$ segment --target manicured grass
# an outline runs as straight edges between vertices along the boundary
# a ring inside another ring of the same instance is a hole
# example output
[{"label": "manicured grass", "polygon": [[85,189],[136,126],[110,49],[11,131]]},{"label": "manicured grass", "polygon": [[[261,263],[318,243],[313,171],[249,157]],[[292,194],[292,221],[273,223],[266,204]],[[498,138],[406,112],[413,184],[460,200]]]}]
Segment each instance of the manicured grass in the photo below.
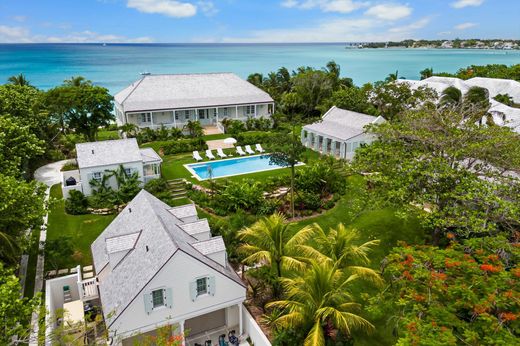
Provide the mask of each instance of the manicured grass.
[{"label": "manicured grass", "polygon": [[28,252],[29,257],[27,267],[25,284],[24,291],[24,297],[34,297],[34,290],[36,270],[39,247],[40,228],[36,228],[38,229],[34,229],[31,235],[31,246]]},{"label": "manicured grass", "polygon": [[119,135],[117,130],[111,130],[113,131],[106,130],[102,130],[97,133],[97,141],[112,140],[116,139],[120,139]]},{"label": "manicured grass", "polygon": [[115,215],[94,215],[90,214],[84,215],[70,215],[65,212],[64,207],[64,202],[60,185],[58,184],[51,187],[50,197],[58,200],[51,205],[49,212],[47,235],[47,240],[55,239],[64,236],[70,237],[74,247],[75,254],[65,261],[67,268],[71,268],[79,264],[83,266],[92,264],[92,259],[90,246],[97,237],[109,224],[115,217]]}]

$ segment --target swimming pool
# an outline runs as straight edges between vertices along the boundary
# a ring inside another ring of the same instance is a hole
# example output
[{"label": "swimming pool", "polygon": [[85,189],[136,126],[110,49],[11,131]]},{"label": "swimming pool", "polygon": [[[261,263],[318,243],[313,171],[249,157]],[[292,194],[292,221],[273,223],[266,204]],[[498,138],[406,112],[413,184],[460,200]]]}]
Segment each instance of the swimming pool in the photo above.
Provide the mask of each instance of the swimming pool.
[{"label": "swimming pool", "polygon": [[[270,163],[270,157],[269,153],[264,155],[257,155],[244,157],[240,157],[201,163],[188,164],[184,165],[197,180],[205,180],[211,178],[220,178],[269,170],[279,169],[284,167]],[[297,165],[301,165],[304,163],[300,163]]]}]

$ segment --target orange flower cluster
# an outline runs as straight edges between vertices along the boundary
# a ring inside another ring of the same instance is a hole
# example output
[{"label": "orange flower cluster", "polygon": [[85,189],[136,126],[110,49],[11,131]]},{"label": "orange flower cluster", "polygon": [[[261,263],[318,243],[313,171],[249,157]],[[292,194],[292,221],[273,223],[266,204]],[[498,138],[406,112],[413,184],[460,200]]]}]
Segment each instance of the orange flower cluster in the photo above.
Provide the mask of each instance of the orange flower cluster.
[{"label": "orange flower cluster", "polygon": [[512,321],[516,320],[518,316],[515,314],[511,312],[505,312],[500,314],[500,318],[504,321]]},{"label": "orange flower cluster", "polygon": [[447,259],[446,258],[445,263],[446,268],[450,268],[460,266],[461,264],[461,262],[459,261],[454,261],[452,262]]},{"label": "orange flower cluster", "polygon": [[408,329],[408,330],[413,332],[417,330],[417,326],[416,322],[410,322],[410,323],[406,325],[406,329]]},{"label": "orange flower cluster", "polygon": [[447,275],[443,273],[433,272],[431,272],[431,275],[432,279],[437,279],[443,281],[445,281],[447,279]]},{"label": "orange flower cluster", "polygon": [[414,278],[413,277],[408,270],[407,270],[403,272],[403,275],[407,280],[412,281],[413,281]]},{"label": "orange flower cluster", "polygon": [[413,264],[414,260],[413,256],[408,254],[407,253],[406,258],[403,262],[404,265],[411,266]]},{"label": "orange flower cluster", "polygon": [[418,294],[415,294],[413,297],[413,299],[419,302],[422,302],[426,300],[426,297],[422,295]]},{"label": "orange flower cluster", "polygon": [[499,267],[489,264],[482,264],[480,267],[480,269],[487,272],[496,273],[501,271],[502,269],[503,268]]},{"label": "orange flower cluster", "polygon": [[515,276],[519,278],[520,278],[520,268],[515,268],[511,270],[511,273]]}]

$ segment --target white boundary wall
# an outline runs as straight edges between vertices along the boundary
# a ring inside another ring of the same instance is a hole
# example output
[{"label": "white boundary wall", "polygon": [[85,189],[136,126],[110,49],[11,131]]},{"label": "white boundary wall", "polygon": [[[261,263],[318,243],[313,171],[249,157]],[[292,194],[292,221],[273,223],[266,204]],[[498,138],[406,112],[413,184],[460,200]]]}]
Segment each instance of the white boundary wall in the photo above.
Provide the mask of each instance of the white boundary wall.
[{"label": "white boundary wall", "polygon": [[270,342],[254,319],[245,306],[243,306],[242,313],[244,332],[249,335],[250,338],[254,345],[255,346],[271,346]]}]

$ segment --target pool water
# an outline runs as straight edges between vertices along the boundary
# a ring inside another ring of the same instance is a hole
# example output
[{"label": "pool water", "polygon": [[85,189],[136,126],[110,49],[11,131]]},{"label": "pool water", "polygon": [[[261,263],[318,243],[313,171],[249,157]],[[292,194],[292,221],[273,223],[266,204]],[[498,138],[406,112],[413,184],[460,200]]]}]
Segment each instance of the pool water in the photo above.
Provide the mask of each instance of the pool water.
[{"label": "pool water", "polygon": [[285,167],[270,163],[270,155],[254,155],[256,156],[241,157],[201,163],[189,164],[184,166],[199,180],[203,180],[211,178],[218,178],[251,173],[282,168]]}]

